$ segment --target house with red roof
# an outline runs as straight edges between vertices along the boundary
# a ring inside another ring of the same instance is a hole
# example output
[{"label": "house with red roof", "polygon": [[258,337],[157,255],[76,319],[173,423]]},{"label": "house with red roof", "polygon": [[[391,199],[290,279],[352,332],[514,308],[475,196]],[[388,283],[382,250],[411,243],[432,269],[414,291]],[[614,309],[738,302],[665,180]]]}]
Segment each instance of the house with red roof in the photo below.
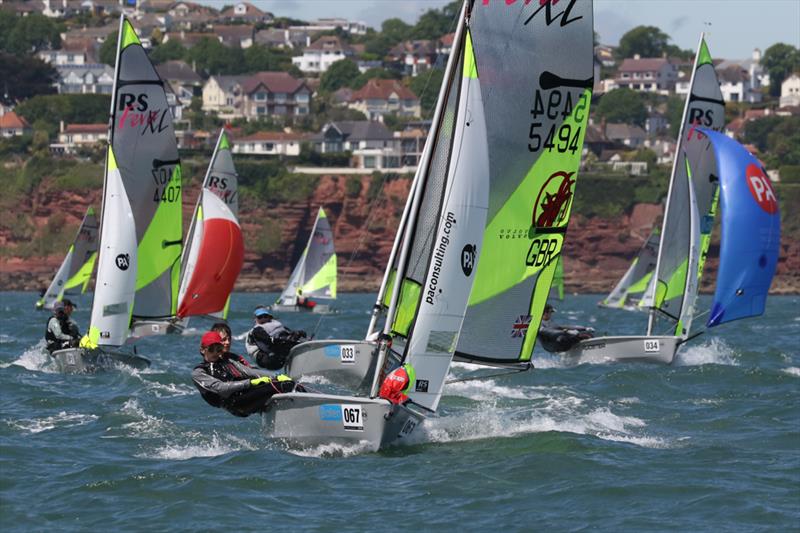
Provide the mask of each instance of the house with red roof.
[{"label": "house with red roof", "polygon": [[369,120],[383,121],[383,117],[387,114],[394,114],[406,117],[421,117],[421,107],[419,99],[410,89],[397,80],[377,79],[371,79],[360,89],[352,93],[347,107],[360,111],[366,115]]},{"label": "house with red roof", "polygon": [[18,115],[13,111],[8,111],[0,115],[0,137],[4,138],[8,138],[16,136],[21,136],[28,133],[31,133],[31,128],[27,121],[22,117]]},{"label": "house with red roof", "polygon": [[70,154],[75,153],[76,149],[83,147],[92,147],[108,139],[108,123],[70,124],[65,126],[63,120],[60,125],[60,131],[58,137],[58,143],[51,143],[50,148],[51,152],[61,154]]}]

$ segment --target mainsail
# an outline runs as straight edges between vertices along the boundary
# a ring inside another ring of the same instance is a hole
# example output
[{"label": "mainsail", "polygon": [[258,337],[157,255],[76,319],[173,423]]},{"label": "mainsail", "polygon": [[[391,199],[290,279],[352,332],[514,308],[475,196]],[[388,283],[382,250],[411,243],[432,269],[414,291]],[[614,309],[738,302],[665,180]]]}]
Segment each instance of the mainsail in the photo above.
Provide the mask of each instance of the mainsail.
[{"label": "mainsail", "polygon": [[564,298],[564,279],[563,256],[561,253],[558,258],[549,297],[554,299],[563,300]]},{"label": "mainsail", "polygon": [[189,245],[185,248],[182,261],[178,316],[183,318],[188,316],[223,312],[227,307],[230,295],[242,265],[244,251],[241,230],[237,220],[238,204],[238,179],[233,163],[229,141],[223,129],[220,134],[207,171],[194,213],[187,238]]},{"label": "mainsail", "polygon": [[82,347],[119,346],[126,341],[132,316],[141,317],[163,317],[175,314],[182,243],[181,194],[181,173],[171,115],[162,82],[149,60],[130,22],[123,15],[120,22],[104,187],[98,273],[89,332],[82,342]]},{"label": "mainsail", "polygon": [[[705,147],[703,143],[691,142],[697,138],[699,126],[721,131],[725,123],[724,104],[713,62],[704,39],[701,35],[680,130],[666,204],[652,294],[645,297],[652,305],[646,334],[651,335],[664,321],[672,334],[685,338],[689,334],[698,284],[708,250],[719,194],[719,183],[716,177],[702,176],[696,173],[694,177],[690,177],[690,162],[700,160]],[[697,247],[693,246],[691,224],[691,207],[687,201],[691,193],[688,188],[693,188],[699,215],[700,241]],[[696,268],[690,268],[695,251],[699,255]]]},{"label": "mainsail", "polygon": [[278,301],[279,305],[296,305],[298,293],[309,298],[316,298],[335,299],[337,290],[337,261],[330,222],[322,207],[320,207],[307,244],[291,276],[288,284],[282,293]]},{"label": "mainsail", "polygon": [[659,228],[654,228],[645,242],[642,246],[626,272],[608,296],[597,304],[603,307],[618,308],[629,310],[636,310],[641,308],[640,304],[643,300],[643,296],[650,285],[656,265],[660,238]]},{"label": "mainsail", "polygon": [[487,124],[487,140],[490,182],[488,222],[483,232],[483,246],[476,269],[476,276],[456,353],[457,359],[475,362],[496,363],[517,363],[530,361],[543,310],[556,269],[569,219],[588,117],[593,81],[593,24],[592,1],[570,2],[480,2],[473,9],[470,25],[476,63],[484,93],[483,103]]},{"label": "mainsail", "polygon": [[66,296],[76,295],[85,292],[92,274],[97,257],[98,239],[98,221],[93,208],[89,206],[81,223],[76,236],[54,278],[42,298],[37,302],[37,306],[51,309],[55,301],[61,300]]}]

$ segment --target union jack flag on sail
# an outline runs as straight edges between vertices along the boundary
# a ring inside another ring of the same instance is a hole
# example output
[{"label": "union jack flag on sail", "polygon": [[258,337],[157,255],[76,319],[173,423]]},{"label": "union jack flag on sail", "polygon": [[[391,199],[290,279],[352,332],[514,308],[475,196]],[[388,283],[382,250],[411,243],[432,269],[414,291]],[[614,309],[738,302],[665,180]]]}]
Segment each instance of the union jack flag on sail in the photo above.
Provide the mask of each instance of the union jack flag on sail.
[{"label": "union jack flag on sail", "polygon": [[519,315],[512,327],[511,336],[513,338],[524,338],[531,320],[531,315]]}]

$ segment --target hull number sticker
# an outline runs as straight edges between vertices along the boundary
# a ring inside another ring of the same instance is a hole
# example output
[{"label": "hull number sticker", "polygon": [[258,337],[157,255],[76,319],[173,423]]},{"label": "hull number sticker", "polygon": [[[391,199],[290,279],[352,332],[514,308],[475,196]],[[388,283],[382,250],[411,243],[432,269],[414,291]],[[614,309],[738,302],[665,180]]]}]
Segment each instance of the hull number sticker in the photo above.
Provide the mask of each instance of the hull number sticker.
[{"label": "hull number sticker", "polygon": [[346,431],[363,431],[364,428],[363,423],[363,414],[361,405],[345,404],[341,404],[343,426]]},{"label": "hull number sticker", "polygon": [[351,345],[342,345],[340,348],[340,359],[341,363],[346,364],[350,364],[355,363],[355,346]]},{"label": "hull number sticker", "polygon": [[660,351],[660,344],[659,340],[655,339],[650,339],[648,340],[644,340],[644,349],[645,353],[651,353]]}]

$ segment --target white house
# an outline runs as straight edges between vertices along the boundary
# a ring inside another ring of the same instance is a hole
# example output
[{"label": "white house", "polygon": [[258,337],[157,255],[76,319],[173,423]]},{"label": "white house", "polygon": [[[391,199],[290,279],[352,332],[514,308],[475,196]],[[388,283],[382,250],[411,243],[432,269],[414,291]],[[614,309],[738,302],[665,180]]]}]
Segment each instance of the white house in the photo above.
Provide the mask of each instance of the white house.
[{"label": "white house", "polygon": [[724,101],[729,102],[740,102],[757,103],[761,101],[762,95],[760,91],[753,89],[749,73],[738,65],[732,65],[723,69],[717,69],[717,73],[720,84],[720,88]]},{"label": "white house", "polygon": [[796,74],[793,74],[784,80],[781,86],[781,94],[779,107],[800,106],[800,75]]},{"label": "white house", "polygon": [[234,154],[251,155],[269,155],[294,157],[299,156],[302,142],[308,138],[304,135],[296,133],[273,132],[269,131],[260,131],[248,136],[233,139],[233,145],[232,150]]},{"label": "white house", "polygon": [[55,67],[59,75],[59,79],[56,86],[60,94],[111,94],[113,88],[114,74],[113,68],[104,64],[86,64],[82,65],[64,65]]},{"label": "white house", "polygon": [[77,148],[84,147],[92,147],[103,141],[108,140],[108,124],[103,123],[85,124],[69,124],[65,126],[63,121],[60,122],[60,131],[58,137],[58,143],[52,143],[50,146],[51,153],[68,154],[74,153]]},{"label": "white house", "polygon": [[335,36],[322,36],[305,49],[302,56],[292,57],[292,63],[298,67],[301,71],[309,73],[324,73],[334,62],[353,56],[353,51],[349,46],[342,44],[339,38]]},{"label": "white house", "polygon": [[665,58],[641,58],[637,55],[633,58],[628,58],[623,61],[618,70],[616,81],[618,86],[622,88],[629,88],[633,90],[665,94],[674,89],[678,74],[678,67]]}]

